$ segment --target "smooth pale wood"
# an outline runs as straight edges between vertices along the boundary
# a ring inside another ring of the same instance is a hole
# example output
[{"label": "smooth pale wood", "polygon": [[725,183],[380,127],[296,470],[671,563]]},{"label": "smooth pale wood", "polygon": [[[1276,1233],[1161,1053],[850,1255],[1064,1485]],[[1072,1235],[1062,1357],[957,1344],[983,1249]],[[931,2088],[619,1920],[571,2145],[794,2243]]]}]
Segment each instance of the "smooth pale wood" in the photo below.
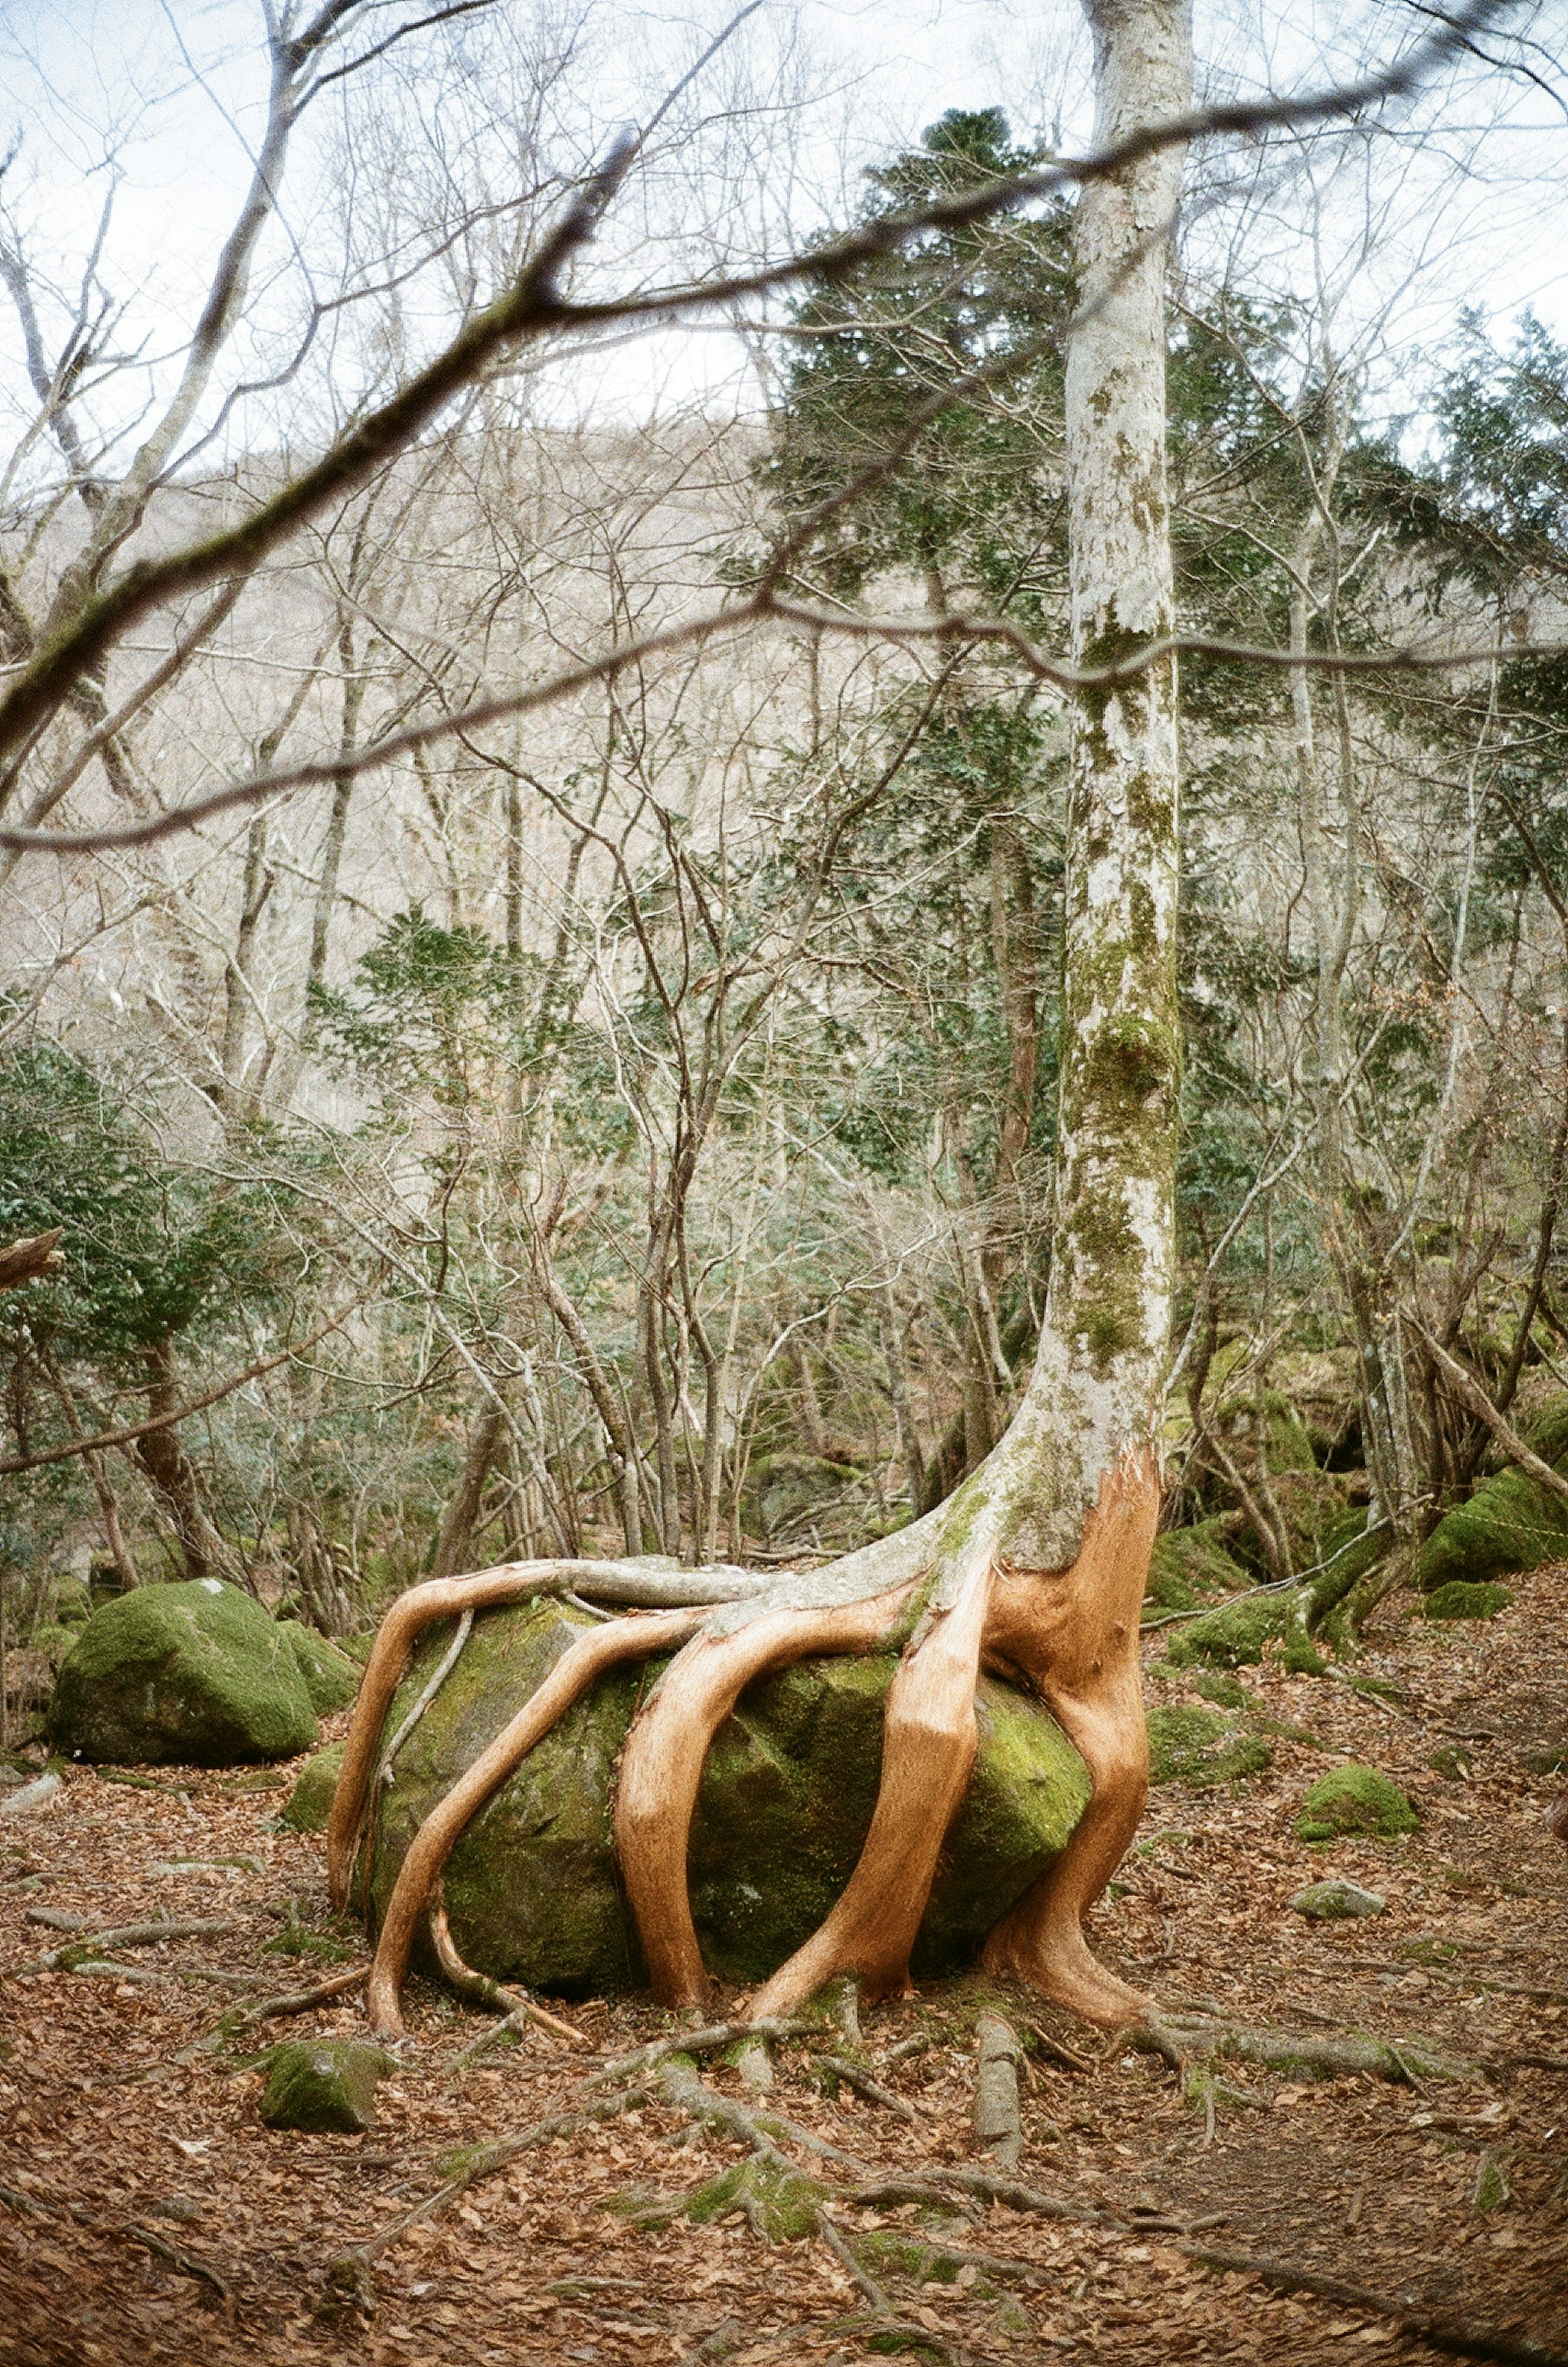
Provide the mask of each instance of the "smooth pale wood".
[{"label": "smooth pale wood", "polygon": [[907,1655],[894,1679],[886,1709],[881,1783],[872,1824],[852,1879],[821,1928],[754,1996],[750,2009],[754,2018],[772,2018],[806,1999],[840,1974],[858,1975],[871,1998],[909,1988],[908,1960],[949,1826],[967,1786],[979,1740],[975,1702],[991,1575],[988,1558],[980,1558],[961,1586],[955,1603],[917,1648]]},{"label": "smooth pale wood", "polygon": [[1091,2021],[1111,2027],[1144,2017],[1150,2000],[1099,1964],[1083,1935],[1082,1916],[1102,1893],[1137,1829],[1148,1791],[1148,1744],[1143,1710],[1138,1623],[1162,1493],[1154,1455],[1147,1451],[1104,1478],[1077,1561],[1055,1581],[1034,1574],[1003,1577],[994,1589],[986,1648],[994,1666],[1013,1670],[1042,1696],[1085,1761],[1092,1785],[1090,1802],[1058,1860],[991,1933],[983,1956],[987,1968],[1018,1977]]},{"label": "smooth pale wood", "polygon": [[623,1761],[615,1826],[622,1872],[641,1938],[655,1994],[665,2005],[684,2007],[706,2004],[711,1991],[691,1913],[686,1869],[690,1827],[709,1744],[749,1682],[814,1653],[840,1654],[874,1650],[893,1629],[911,1590],[907,1585],[862,1602],[766,1613],[733,1634],[699,1639],[673,1663],[632,1727]]},{"label": "smooth pale wood", "polygon": [[453,1846],[471,1818],[592,1682],[613,1666],[676,1648],[687,1641],[707,1614],[702,1610],[629,1617],[584,1631],[558,1661],[533,1695],[423,1820],[402,1863],[388,1905],[370,1976],[368,1997],[371,2022],[380,2034],[401,2033],[400,1990],[415,1931]]}]

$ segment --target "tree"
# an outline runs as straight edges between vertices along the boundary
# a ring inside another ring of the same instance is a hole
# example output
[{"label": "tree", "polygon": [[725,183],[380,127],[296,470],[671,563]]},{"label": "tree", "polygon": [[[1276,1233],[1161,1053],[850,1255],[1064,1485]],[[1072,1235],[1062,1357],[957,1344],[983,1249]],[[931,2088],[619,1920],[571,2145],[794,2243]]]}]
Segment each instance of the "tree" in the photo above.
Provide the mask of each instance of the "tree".
[{"label": "tree", "polygon": [[[1147,1766],[1136,1658],[1138,1615],[1161,1493],[1155,1432],[1168,1320],[1179,1049],[1175,995],[1176,771],[1174,664],[1144,656],[1174,625],[1165,468],[1164,277],[1181,163],[1174,142],[1100,178],[1080,198],[1074,240],[1081,308],[1068,356],[1066,406],[1075,657],[1111,678],[1082,693],[1075,717],[1066,886],[1055,1254],[1039,1350],[1028,1391],[1005,1440],[937,1512],[808,1578],[785,1580],[719,1613],[683,1612],[615,1623],[586,1636],[423,1829],[406,1858],[381,1932],[370,2001],[378,2026],[399,2026],[398,1987],[430,1886],[466,1818],[590,1678],[618,1660],[682,1645],[628,1738],[617,1806],[618,1850],[657,1995],[671,2004],[700,2004],[708,1990],[685,1885],[687,1835],[708,1742],[749,1681],[810,1653],[904,1647],[886,1707],[881,1790],[860,1863],[828,1921],[752,2000],[755,2015],[773,2015],[847,1971],[877,1994],[902,1987],[945,1830],[963,1795],[977,1745],[974,1692],[982,1661],[1038,1689],[1084,1756],[1094,1791],[1081,1823],[1057,1863],[993,1934],[987,1958],[1094,2019],[1112,2023],[1141,2011],[1143,1999],[1093,1960],[1081,1928],[1142,1813]],[[1183,112],[1190,91],[1189,28],[1183,0],[1089,0],[1101,143]],[[431,1617],[536,1589],[536,1573],[496,1574],[416,1590],[388,1618],[367,1670],[328,1832],[333,1881],[343,1895],[381,1718],[417,1628]]]}]

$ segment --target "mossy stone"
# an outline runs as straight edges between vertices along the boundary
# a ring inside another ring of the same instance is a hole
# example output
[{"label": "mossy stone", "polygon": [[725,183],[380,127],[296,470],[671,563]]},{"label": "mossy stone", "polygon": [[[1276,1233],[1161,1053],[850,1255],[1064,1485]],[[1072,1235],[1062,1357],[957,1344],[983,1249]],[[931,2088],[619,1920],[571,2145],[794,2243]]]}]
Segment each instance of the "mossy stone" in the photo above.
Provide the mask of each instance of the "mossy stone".
[{"label": "mossy stone", "polygon": [[1151,1758],[1151,1782],[1156,1785],[1179,1781],[1192,1788],[1207,1788],[1245,1778],[1266,1768],[1271,1761],[1271,1745],[1260,1736],[1240,1733],[1234,1720],[1217,1710],[1176,1705],[1152,1708],[1147,1715]]},{"label": "mossy stone", "polygon": [[[710,1969],[728,1980],[764,1978],[819,1925],[849,1878],[868,1829],[879,1782],[884,1707],[897,1659],[881,1655],[809,1659],[749,1687],[708,1752],[687,1858],[694,1915]],[[608,1675],[563,1717],[460,1837],[445,1869],[445,1893],[455,1942],[468,1961],[492,1976],[565,1995],[620,1993],[641,1985],[646,1970],[620,1884],[612,1832],[615,1767],[636,1708],[658,1670],[634,1667]],[[968,1793],[948,1836],[913,1960],[917,1976],[942,1973],[971,1962],[988,1931],[1059,1854],[1088,1803],[1089,1780],[1081,1761],[1044,1708],[1015,1689],[987,1679],[978,1687],[979,1750]],[[394,1782],[379,1793],[368,1871],[357,1870],[354,1897],[378,1921],[414,1830],[437,1800],[515,1712],[587,1623],[570,1608],[547,1603],[481,1612],[458,1662],[398,1757]],[[383,1729],[395,1732],[451,1639],[449,1622],[421,1639]]]},{"label": "mossy stone", "polygon": [[1175,1631],[1166,1648],[1167,1659],[1178,1667],[1206,1665],[1224,1670],[1262,1662],[1265,1647],[1283,1632],[1285,1609],[1278,1598],[1256,1597],[1223,1605]]},{"label": "mossy stone", "polygon": [[1332,1840],[1351,1834],[1388,1840],[1420,1829],[1420,1817],[1404,1792],[1382,1770],[1351,1762],[1333,1769],[1318,1779],[1307,1792],[1296,1828],[1298,1837],[1306,1840]]},{"label": "mossy stone", "polygon": [[1387,1901],[1379,1894],[1345,1880],[1326,1880],[1305,1886],[1289,1900],[1290,1910],[1313,1922],[1373,1917],[1386,1912]]},{"label": "mossy stone", "polygon": [[356,2040],[284,2041],[262,2059],[268,2077],[259,2102],[260,2117],[268,2127],[310,2133],[359,2133],[374,2125],[373,2094],[381,2077],[397,2067],[394,2058],[374,2044]]},{"label": "mossy stone", "polygon": [[325,1831],[345,1747],[340,1740],[313,1754],[301,1771],[279,1816],[279,1822],[290,1829],[306,1832]]},{"label": "mossy stone", "polygon": [[362,1668],[325,1637],[298,1620],[289,1619],[275,1623],[288,1641],[312,1707],[318,1716],[329,1716],[352,1703],[356,1696]]},{"label": "mossy stone", "polygon": [[1507,1469],[1483,1481],[1472,1497],[1448,1512],[1422,1546],[1417,1564],[1418,1583],[1428,1597],[1455,1581],[1477,1586],[1509,1572],[1529,1570],[1568,1556],[1568,1504],[1517,1469]]},{"label": "mossy stone", "polygon": [[1506,1586],[1491,1582],[1470,1583],[1461,1580],[1449,1580],[1424,1596],[1418,1614],[1429,1620],[1469,1620],[1491,1618],[1515,1602],[1514,1591]]},{"label": "mossy stone", "polygon": [[1224,1540],[1230,1524],[1223,1515],[1164,1533],[1155,1539],[1145,1600],[1157,1608],[1171,1611],[1196,1609],[1209,1597],[1241,1591],[1250,1583],[1249,1575],[1227,1549]]},{"label": "mossy stone", "polygon": [[50,1711],[51,1737],[79,1758],[113,1763],[179,1763],[217,1766],[289,1757],[311,1747],[320,1738],[316,1717],[289,1639],[254,1598],[215,1579],[144,1585],[105,1603],[89,1617],[60,1669]]}]

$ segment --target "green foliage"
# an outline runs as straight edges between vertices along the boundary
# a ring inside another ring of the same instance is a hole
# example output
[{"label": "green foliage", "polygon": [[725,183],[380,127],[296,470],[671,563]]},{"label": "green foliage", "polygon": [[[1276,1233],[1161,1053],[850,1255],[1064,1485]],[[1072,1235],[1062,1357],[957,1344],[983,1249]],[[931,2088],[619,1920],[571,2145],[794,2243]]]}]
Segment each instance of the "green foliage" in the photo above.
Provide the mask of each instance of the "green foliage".
[{"label": "green foliage", "polygon": [[243,1299],[271,1294],[285,1277],[265,1202],[255,1195],[231,1190],[164,1156],[110,1082],[77,1058],[40,1042],[0,1054],[0,1239],[62,1228],[66,1266],[48,1285],[0,1296],[0,1335],[17,1341],[21,1328],[50,1340],[62,1358],[118,1361],[223,1317]]}]

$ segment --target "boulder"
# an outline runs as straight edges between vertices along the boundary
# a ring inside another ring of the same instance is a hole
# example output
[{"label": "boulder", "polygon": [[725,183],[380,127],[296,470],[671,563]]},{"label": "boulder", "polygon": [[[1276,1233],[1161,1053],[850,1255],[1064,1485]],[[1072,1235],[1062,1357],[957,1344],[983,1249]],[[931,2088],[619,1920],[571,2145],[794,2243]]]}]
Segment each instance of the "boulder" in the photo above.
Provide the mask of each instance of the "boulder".
[{"label": "boulder", "polygon": [[1382,1770],[1351,1762],[1335,1768],[1317,1780],[1307,1792],[1296,1828],[1297,1838],[1308,1841],[1326,1841],[1351,1835],[1390,1839],[1419,1829],[1420,1816],[1404,1791]]},{"label": "boulder", "polygon": [[1452,1579],[1433,1589],[1420,1602],[1419,1615],[1436,1621],[1475,1620],[1492,1617],[1510,1605],[1516,1598],[1511,1588],[1493,1582],[1468,1582]]},{"label": "boulder", "polygon": [[1450,1510],[1422,1546],[1417,1564],[1417,1582],[1428,1597],[1454,1583],[1478,1587],[1510,1572],[1529,1570],[1568,1556],[1568,1504],[1517,1469],[1506,1469],[1483,1481],[1469,1501]]},{"label": "boulder", "polygon": [[49,1718],[52,1738],[74,1755],[96,1762],[224,1765],[294,1756],[320,1738],[316,1716],[289,1638],[254,1599],[230,1584],[205,1579],[141,1587],[100,1606],[82,1628],[57,1676]]},{"label": "boulder", "polygon": [[1326,1880],[1308,1886],[1294,1895],[1288,1903],[1291,1910],[1307,1920],[1333,1920],[1372,1917],[1387,1912],[1387,1902],[1381,1895],[1346,1880]]},{"label": "boulder", "polygon": [[374,2124],[373,2094],[381,2077],[398,2067],[393,2057],[367,2042],[353,2040],[287,2041],[269,2050],[257,2067],[267,2071],[266,2083],[259,2102],[260,2117],[268,2127],[310,2133],[333,2132],[356,2135]]},{"label": "boulder", "polygon": [[[690,1838],[689,1869],[694,1913],[710,1968],[727,1979],[753,1981],[772,1972],[822,1920],[851,1874],[868,1828],[879,1781],[883,1710],[897,1659],[880,1655],[816,1659],[753,1683],[714,1740]],[[636,1708],[656,1670],[635,1666],[606,1677],[569,1712],[461,1836],[446,1865],[444,1888],[454,1940],[466,1960],[491,1976],[567,1996],[626,1992],[646,1977],[621,1888],[611,1831],[615,1766]],[[987,1679],[979,1687],[980,1749],[967,1796],[949,1834],[913,1961],[919,1975],[971,1963],[988,1930],[1058,1855],[1089,1800],[1083,1763],[1043,1706],[1014,1689]],[[378,1920],[411,1839],[423,1817],[512,1716],[588,1622],[568,1608],[549,1603],[481,1612],[459,1661],[399,1755],[392,1784],[379,1789],[368,1863],[357,1868],[353,1897]],[[440,1623],[423,1638],[389,1711],[384,1736],[395,1732],[451,1641],[451,1623]]]},{"label": "boulder", "polygon": [[357,1663],[321,1635],[297,1620],[288,1619],[276,1623],[288,1642],[313,1710],[320,1716],[327,1716],[349,1704],[355,1697],[362,1670]]},{"label": "boulder", "polygon": [[324,1832],[345,1748],[340,1740],[315,1753],[299,1772],[278,1821],[290,1829],[307,1832]]},{"label": "boulder", "polygon": [[1159,1610],[1182,1611],[1199,1608],[1205,1600],[1247,1588],[1252,1583],[1249,1573],[1231,1555],[1224,1541],[1235,1523],[1229,1516],[1219,1515],[1190,1525],[1168,1531],[1156,1538],[1145,1599]]}]

